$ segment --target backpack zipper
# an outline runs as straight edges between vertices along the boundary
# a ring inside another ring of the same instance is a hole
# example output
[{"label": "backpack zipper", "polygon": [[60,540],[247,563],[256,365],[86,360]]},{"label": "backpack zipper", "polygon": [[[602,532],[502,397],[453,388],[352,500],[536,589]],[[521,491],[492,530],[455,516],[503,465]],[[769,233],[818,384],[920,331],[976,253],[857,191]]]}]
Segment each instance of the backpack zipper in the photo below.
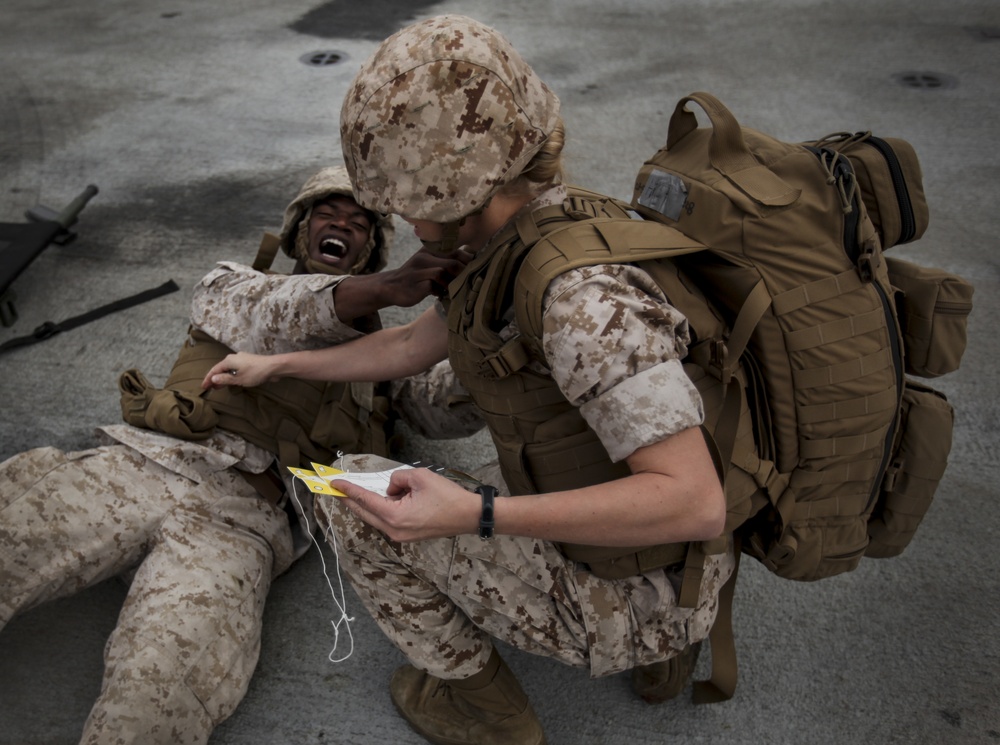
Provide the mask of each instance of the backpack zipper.
[{"label": "backpack zipper", "polygon": [[959,301],[939,301],[934,304],[933,312],[936,314],[949,315],[969,315],[971,310],[971,303]]},{"label": "backpack zipper", "polygon": [[885,160],[890,173],[899,208],[901,222],[900,235],[895,243],[902,244],[912,240],[916,232],[916,223],[912,203],[899,160],[890,144],[881,138],[871,135],[864,142],[875,148]]}]

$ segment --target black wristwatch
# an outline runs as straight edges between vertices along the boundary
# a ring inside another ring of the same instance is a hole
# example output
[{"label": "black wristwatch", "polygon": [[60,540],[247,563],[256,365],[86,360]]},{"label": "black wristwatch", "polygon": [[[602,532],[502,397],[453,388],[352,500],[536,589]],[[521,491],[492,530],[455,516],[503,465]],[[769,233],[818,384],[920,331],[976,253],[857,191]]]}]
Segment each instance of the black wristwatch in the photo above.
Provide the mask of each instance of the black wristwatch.
[{"label": "black wristwatch", "polygon": [[479,526],[479,537],[485,540],[493,537],[495,524],[494,515],[494,501],[498,491],[496,488],[490,485],[481,485],[474,490],[482,496],[482,511]]}]

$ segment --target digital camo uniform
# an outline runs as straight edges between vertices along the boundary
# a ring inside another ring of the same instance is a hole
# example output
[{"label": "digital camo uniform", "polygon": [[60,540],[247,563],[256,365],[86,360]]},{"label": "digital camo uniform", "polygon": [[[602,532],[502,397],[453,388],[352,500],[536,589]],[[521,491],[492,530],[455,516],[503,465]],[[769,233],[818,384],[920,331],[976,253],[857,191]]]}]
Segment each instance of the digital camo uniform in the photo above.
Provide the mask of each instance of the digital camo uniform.
[{"label": "digital camo uniform", "polygon": [[[353,513],[324,498],[317,510],[320,523],[330,522],[349,557],[342,563],[377,622],[417,668],[435,677],[457,682],[485,670],[492,653],[491,635],[528,651],[551,656],[599,676],[666,659],[706,637],[715,617],[719,590],[734,569],[732,550],[708,556],[695,608],[678,607],[679,575],[673,566],[617,579],[602,579],[551,542],[503,535],[483,542],[477,535],[397,544],[359,520]],[[412,25],[390,37],[362,67],[348,93],[341,114],[341,142],[359,203],[410,218],[453,224],[480,209],[498,189],[519,175],[558,122],[559,101],[503,37],[472,19],[446,15]],[[701,401],[679,363],[688,342],[686,322],[643,271],[626,265],[603,265],[567,272],[552,282],[545,294],[542,342],[545,362],[529,366],[543,398],[556,385],[564,408],[575,408],[602,445],[609,469],[628,472],[621,460],[636,450],[703,422]],[[495,330],[485,322],[457,334],[459,315],[504,296],[504,286],[484,285],[504,273],[497,262],[505,260],[495,239],[475,256],[461,282],[452,282],[449,317],[451,361],[467,390],[485,412],[511,491],[526,494],[532,478],[545,492],[576,485],[536,462],[533,475],[526,474],[516,438],[545,429],[533,417],[530,400],[516,415],[490,379],[487,365],[458,365],[464,351]],[[561,202],[566,193],[559,186],[541,195],[507,223],[516,225],[525,212]],[[407,704],[410,723],[434,716],[431,704]],[[386,465],[381,459],[356,459],[353,467],[371,469]],[[511,339],[518,331],[509,311],[501,337]],[[525,389],[513,383],[507,390],[519,397]]]},{"label": "digital camo uniform", "polygon": [[[618,580],[604,580],[570,559],[552,542],[504,535],[485,541],[474,535],[406,543],[394,543],[332,500],[321,498],[316,508],[319,522],[332,524],[348,559],[341,564],[381,628],[417,667],[445,679],[468,677],[485,666],[495,637],[521,649],[589,669],[594,678],[663,660],[707,636],[717,612],[718,592],[734,568],[732,552],[707,557],[699,604],[693,608],[677,607],[681,568],[654,571]],[[548,370],[568,399],[576,405],[615,461],[702,421],[701,401],[678,360],[686,354],[687,321],[668,304],[656,284],[641,270],[627,265],[601,265],[567,272],[552,283],[546,293],[543,343]],[[348,458],[349,470],[375,470],[394,465],[380,458]],[[559,187],[537,199],[528,209],[563,198]],[[518,333],[513,320],[502,335],[508,339]]]},{"label": "digital camo uniform", "polygon": [[[269,469],[275,456],[229,432],[219,430],[201,441],[187,441],[120,423],[99,429],[103,446],[72,454],[45,447],[17,455],[0,465],[0,628],[15,615],[43,602],[65,596],[138,566],[119,620],[106,648],[103,688],[86,724],[83,743],[205,743],[214,726],[231,714],[244,695],[258,657],[264,603],[272,580],[308,548],[307,521],[313,519],[307,493],[297,490],[305,509],[292,529],[288,510],[265,501],[239,473]],[[225,261],[199,283],[192,299],[192,323],[237,350],[258,352],[332,345],[360,334],[336,318],[331,289],[344,278],[322,275],[268,275]],[[337,193],[351,193],[342,168],[320,174]],[[458,436],[482,426],[466,416],[451,420],[447,436]],[[441,373],[442,398],[454,394],[453,379]],[[286,219],[285,246],[297,228]]]}]

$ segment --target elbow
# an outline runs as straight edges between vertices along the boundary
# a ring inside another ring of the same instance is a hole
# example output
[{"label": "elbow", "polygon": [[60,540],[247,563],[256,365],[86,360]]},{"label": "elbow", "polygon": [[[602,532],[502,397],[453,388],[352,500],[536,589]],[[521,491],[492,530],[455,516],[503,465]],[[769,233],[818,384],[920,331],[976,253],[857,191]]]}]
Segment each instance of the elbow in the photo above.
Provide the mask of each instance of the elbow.
[{"label": "elbow", "polygon": [[722,535],[726,525],[727,509],[724,488],[717,478],[713,477],[699,488],[700,497],[697,501],[698,509],[694,511],[692,527],[692,540],[711,540]]}]

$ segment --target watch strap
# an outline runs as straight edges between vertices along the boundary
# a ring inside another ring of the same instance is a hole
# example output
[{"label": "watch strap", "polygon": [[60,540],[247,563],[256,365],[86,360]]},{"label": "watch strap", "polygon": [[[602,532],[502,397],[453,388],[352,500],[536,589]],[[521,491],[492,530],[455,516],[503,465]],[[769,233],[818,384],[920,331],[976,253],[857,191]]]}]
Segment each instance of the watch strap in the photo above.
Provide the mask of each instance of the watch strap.
[{"label": "watch strap", "polygon": [[481,485],[474,490],[482,496],[482,510],[479,525],[479,537],[485,540],[493,537],[495,524],[494,511],[494,501],[497,495],[498,491],[495,486],[487,485]]}]

